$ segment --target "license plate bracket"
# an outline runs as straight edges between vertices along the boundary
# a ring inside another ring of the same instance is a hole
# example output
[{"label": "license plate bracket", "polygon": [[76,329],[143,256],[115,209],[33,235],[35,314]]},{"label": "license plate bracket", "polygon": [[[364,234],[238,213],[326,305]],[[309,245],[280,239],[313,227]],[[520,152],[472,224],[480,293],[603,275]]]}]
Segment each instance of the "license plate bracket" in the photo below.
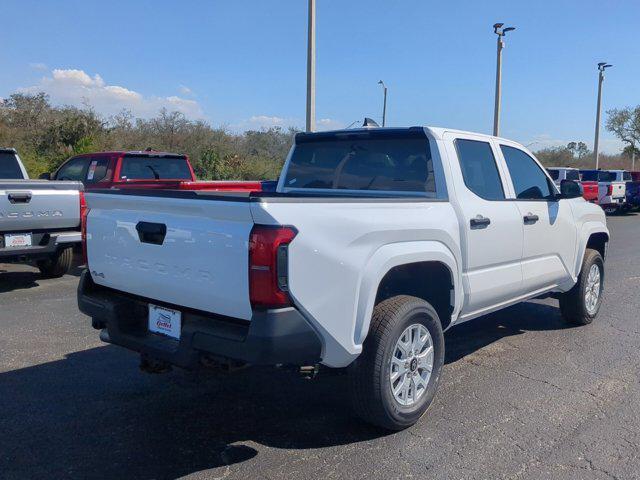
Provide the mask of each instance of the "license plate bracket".
[{"label": "license plate bracket", "polygon": [[32,246],[32,233],[22,233],[20,234],[4,234],[4,248],[23,248]]},{"label": "license plate bracket", "polygon": [[162,335],[179,340],[181,335],[182,317],[180,311],[156,305],[150,303],[148,306],[149,307],[148,316],[148,328],[150,332]]}]

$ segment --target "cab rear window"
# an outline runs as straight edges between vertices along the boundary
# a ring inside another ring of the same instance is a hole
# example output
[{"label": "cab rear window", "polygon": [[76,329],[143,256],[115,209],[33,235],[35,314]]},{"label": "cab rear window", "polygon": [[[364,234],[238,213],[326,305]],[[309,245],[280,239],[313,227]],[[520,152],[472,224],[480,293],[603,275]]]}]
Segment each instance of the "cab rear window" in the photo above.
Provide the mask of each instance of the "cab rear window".
[{"label": "cab rear window", "polygon": [[297,144],[290,160],[284,184],[284,188],[297,189],[384,192],[404,192],[418,194],[429,197],[436,197],[436,192],[433,165],[428,139],[414,136],[406,138],[335,138],[305,141]]},{"label": "cab rear window", "polygon": [[0,152],[0,179],[23,179],[23,174],[18,164],[17,156],[13,153]]},{"label": "cab rear window", "polygon": [[566,179],[568,180],[575,181],[579,181],[580,179],[580,175],[578,170],[567,170],[566,173]]},{"label": "cab rear window", "polygon": [[140,156],[125,156],[122,161],[120,175],[120,179],[125,180],[192,180],[192,175],[186,157],[162,157]]}]

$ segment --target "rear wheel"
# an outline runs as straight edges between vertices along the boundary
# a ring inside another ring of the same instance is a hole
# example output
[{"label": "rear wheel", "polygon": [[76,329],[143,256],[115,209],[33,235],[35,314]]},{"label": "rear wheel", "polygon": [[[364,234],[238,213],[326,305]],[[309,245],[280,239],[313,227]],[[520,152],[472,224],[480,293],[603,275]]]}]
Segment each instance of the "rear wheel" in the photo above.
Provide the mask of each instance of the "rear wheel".
[{"label": "rear wheel", "polygon": [[444,339],[441,324],[436,312],[430,304],[419,298],[401,295],[387,299],[375,307],[368,336],[363,345],[363,352],[350,367],[352,402],[356,413],[366,421],[389,430],[400,430],[415,424],[432,403],[439,381],[444,361]]},{"label": "rear wheel", "polygon": [[586,249],[581,270],[576,285],[569,291],[560,296],[560,307],[562,315],[567,322],[579,325],[584,325],[592,323],[599,311],[602,300],[602,295],[604,288],[604,262],[599,252],[592,249]]},{"label": "rear wheel", "polygon": [[71,268],[73,257],[73,247],[68,247],[58,251],[57,253],[50,258],[45,260],[41,260],[37,262],[37,266],[42,274],[47,277],[55,278],[60,277],[67,273]]}]

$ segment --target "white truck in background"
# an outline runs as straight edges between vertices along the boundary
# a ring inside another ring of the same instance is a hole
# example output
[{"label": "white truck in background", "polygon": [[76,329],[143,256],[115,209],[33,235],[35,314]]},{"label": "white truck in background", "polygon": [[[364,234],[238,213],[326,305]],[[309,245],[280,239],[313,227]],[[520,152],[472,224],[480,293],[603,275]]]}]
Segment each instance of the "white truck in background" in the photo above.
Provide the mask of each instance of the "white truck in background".
[{"label": "white truck in background", "polygon": [[189,369],[218,362],[329,367],[349,371],[354,410],[366,421],[397,431],[415,423],[432,402],[442,373],[445,345],[443,332],[452,326],[531,298],[550,295],[559,298],[562,316],[573,324],[588,324],[598,315],[604,286],[604,260],[609,237],[603,210],[583,200],[577,182],[563,181],[559,190],[533,155],[525,147],[505,139],[441,128],[413,127],[409,128],[374,128],[298,134],[281,174],[276,192],[230,193],[200,191],[108,190],[87,193],[86,248],[89,262],[78,287],[78,308],[90,317],[102,340],[142,353],[143,368],[157,372],[172,364]]},{"label": "white truck in background", "polygon": [[76,182],[30,180],[24,167],[15,149],[3,147],[0,151],[0,263],[35,263],[43,275],[51,277],[59,277],[68,272],[72,265],[73,247],[81,242],[81,221],[82,183]]},{"label": "white truck in background", "polygon": [[581,170],[582,181],[597,181],[599,186],[599,194],[598,203],[607,214],[612,214],[617,212],[624,207],[626,200],[626,182],[631,181],[631,177],[630,173],[622,170]]}]

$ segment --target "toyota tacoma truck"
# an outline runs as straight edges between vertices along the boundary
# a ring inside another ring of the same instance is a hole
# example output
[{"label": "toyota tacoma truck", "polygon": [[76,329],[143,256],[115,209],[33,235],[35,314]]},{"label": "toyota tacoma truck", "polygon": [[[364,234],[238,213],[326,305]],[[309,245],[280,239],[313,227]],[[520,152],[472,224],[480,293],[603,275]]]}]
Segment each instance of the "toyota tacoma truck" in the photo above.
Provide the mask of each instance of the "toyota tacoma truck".
[{"label": "toyota tacoma truck", "polygon": [[27,173],[15,149],[0,149],[0,263],[21,263],[34,262],[44,276],[59,277],[68,272],[72,265],[74,245],[79,245],[81,240],[81,206],[84,201],[81,183],[39,180],[29,180]]},{"label": "toyota tacoma truck", "polygon": [[40,178],[50,180],[70,180],[82,182],[86,191],[91,190],[109,188],[207,190],[226,191],[248,191],[273,190],[276,182],[266,181],[197,181],[196,177],[187,155],[156,151],[147,149],[142,151],[112,151],[89,153],[73,156],[63,163],[55,172],[42,174]]},{"label": "toyota tacoma truck", "polygon": [[583,199],[578,183],[565,180],[558,190],[542,166],[526,148],[506,139],[441,128],[409,127],[405,128],[369,128],[297,135],[274,192],[221,192],[170,190],[104,190],[87,193],[86,245],[88,264],[78,286],[79,309],[91,318],[103,341],[142,353],[142,367],[157,371],[170,364],[190,369],[219,362],[260,365],[293,365],[316,370],[337,369],[348,372],[354,409],[365,421],[396,431],[414,424],[431,404],[442,376],[445,348],[443,332],[453,326],[531,298],[556,296],[567,323],[586,325],[596,319],[603,297],[605,255],[609,237],[603,210]]}]

